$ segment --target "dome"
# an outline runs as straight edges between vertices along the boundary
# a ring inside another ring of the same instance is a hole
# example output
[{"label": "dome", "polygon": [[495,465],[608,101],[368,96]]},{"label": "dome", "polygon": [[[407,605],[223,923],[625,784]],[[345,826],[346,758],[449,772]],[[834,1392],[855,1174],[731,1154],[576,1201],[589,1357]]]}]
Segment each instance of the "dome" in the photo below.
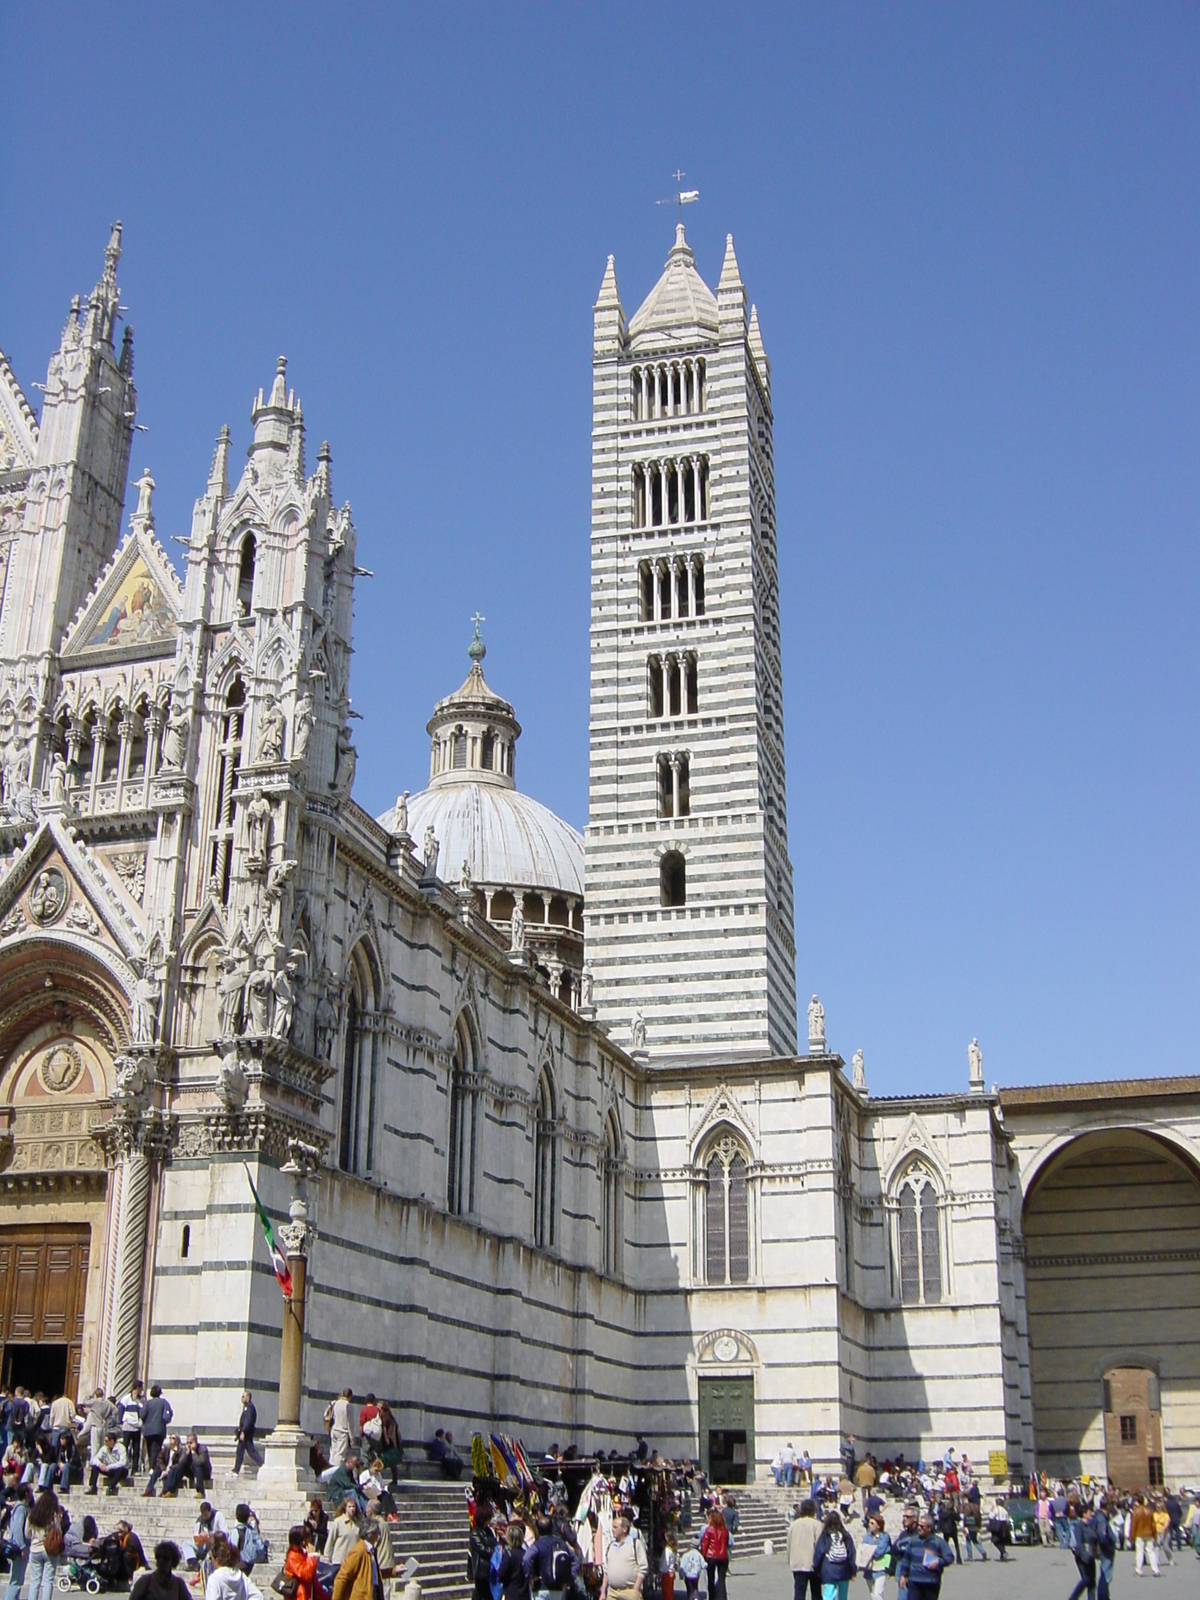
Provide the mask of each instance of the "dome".
[{"label": "dome", "polygon": [[[458,883],[465,860],[471,883],[482,890],[541,891],[547,896],[563,895],[577,908],[584,893],[583,841],[581,835],[542,804],[517,790],[515,782],[515,746],[521,731],[511,704],[492,691],[483,677],[482,663],[486,652],[477,620],[469,651],[472,667],[458,691],[439,701],[426,728],[432,739],[429,788],[407,799],[407,832],[419,849],[429,826],[438,842],[438,875],[446,882]],[[396,807],[377,820],[391,833],[396,831]]]},{"label": "dome", "polygon": [[[459,783],[432,785],[408,801],[408,832],[418,844],[431,824],[439,844],[439,877],[457,883],[463,860],[468,862],[471,882],[479,886],[543,890],[581,899],[584,891],[583,839],[577,831],[543,805],[513,788],[475,781],[463,772]],[[391,832],[394,810],[378,819]]]},{"label": "dome", "polygon": [[719,331],[719,315],[716,297],[698,273],[693,253],[686,241],[683,223],[678,223],[675,243],[669,253],[664,272],[629,323],[630,345],[635,349],[642,345],[658,343],[662,334],[671,333],[676,340],[681,336],[716,336]]}]

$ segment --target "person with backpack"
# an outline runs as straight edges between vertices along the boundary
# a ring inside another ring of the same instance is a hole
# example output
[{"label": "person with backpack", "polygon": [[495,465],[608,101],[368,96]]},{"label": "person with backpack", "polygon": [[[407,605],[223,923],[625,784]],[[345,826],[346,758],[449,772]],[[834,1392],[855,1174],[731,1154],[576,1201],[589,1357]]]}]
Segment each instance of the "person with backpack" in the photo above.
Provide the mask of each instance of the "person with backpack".
[{"label": "person with backpack", "polygon": [[685,1586],[685,1600],[696,1600],[700,1578],[704,1571],[704,1559],[697,1546],[691,1545],[679,1559],[678,1569]]},{"label": "person with backpack", "polygon": [[[534,1600],[548,1600],[551,1595],[558,1595],[571,1586],[580,1569],[580,1559],[555,1531],[550,1517],[540,1516],[535,1525],[536,1539],[525,1551],[523,1559],[525,1572]],[[614,1519],[614,1533],[615,1537],[619,1519]]]},{"label": "person with backpack", "polygon": [[987,1562],[988,1556],[980,1541],[981,1522],[978,1504],[968,1499],[964,1504],[962,1515],[962,1525],[966,1546],[966,1560],[972,1563],[976,1550],[982,1561]]},{"label": "person with backpack", "polygon": [[53,1490],[49,1489],[38,1496],[28,1516],[26,1525],[29,1533],[28,1588],[28,1600],[53,1600],[58,1568],[62,1559],[65,1516]]},{"label": "person with backpack", "polygon": [[826,1516],[814,1550],[814,1567],[822,1586],[823,1600],[847,1600],[849,1583],[857,1571],[854,1543],[845,1527],[839,1512],[833,1511]]},{"label": "person with backpack", "polygon": [[[604,1551],[604,1573],[599,1600],[641,1600],[648,1573],[648,1558],[643,1540],[626,1515],[618,1514],[613,1518],[612,1537]],[[574,1557],[573,1579],[579,1568],[578,1557]],[[720,1514],[714,1512],[713,1516],[719,1519]],[[722,1588],[721,1600],[725,1597]]]},{"label": "person with backpack", "polygon": [[12,1500],[7,1508],[7,1523],[3,1537],[3,1550],[9,1562],[9,1575],[4,1600],[17,1600],[25,1578],[30,1551],[30,1532],[28,1521],[33,1499],[31,1490],[23,1485],[17,1487]]},{"label": "person with backpack", "polygon": [[943,1538],[935,1532],[932,1516],[927,1510],[919,1514],[917,1533],[905,1540],[897,1569],[899,1588],[907,1594],[909,1600],[938,1600],[944,1568],[954,1563],[954,1553]]},{"label": "person with backpack", "polygon": [[238,1552],[244,1572],[250,1572],[256,1563],[269,1561],[269,1542],[263,1537],[257,1516],[247,1503],[239,1503],[235,1508],[235,1526],[230,1538]]}]

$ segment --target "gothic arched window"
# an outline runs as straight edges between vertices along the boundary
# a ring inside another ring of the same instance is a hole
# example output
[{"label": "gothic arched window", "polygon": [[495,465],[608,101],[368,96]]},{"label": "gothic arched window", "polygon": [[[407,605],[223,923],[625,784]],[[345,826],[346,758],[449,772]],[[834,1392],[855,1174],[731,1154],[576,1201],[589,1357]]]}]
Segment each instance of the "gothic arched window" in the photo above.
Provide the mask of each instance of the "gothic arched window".
[{"label": "gothic arched window", "polygon": [[247,533],[242,543],[240,553],[237,598],[244,609],[246,615],[250,615],[253,593],[256,558],[256,541],[253,533]]},{"label": "gothic arched window", "polygon": [[941,1226],[938,1191],[929,1173],[920,1166],[910,1169],[899,1190],[897,1212],[897,1257],[900,1298],[904,1305],[935,1304],[942,1300]]},{"label": "gothic arched window", "polygon": [[739,1284],[748,1282],[750,1277],[750,1227],[747,1159],[740,1146],[727,1136],[713,1150],[705,1167],[705,1280],[710,1285]]},{"label": "gothic arched window", "polygon": [[241,764],[245,710],[245,690],[241,676],[235,677],[226,694],[224,708],[220,719],[210,832],[209,873],[209,888],[224,904],[228,904],[229,896],[234,830],[234,791],[237,772]]},{"label": "gothic arched window", "polygon": [[473,1214],[476,1209],[477,1096],[475,1081],[475,1055],[473,1037],[465,1018],[460,1017],[455,1029],[451,1069],[448,1156],[447,1200],[449,1210],[456,1215]]},{"label": "gothic arched window", "polygon": [[621,1232],[622,1218],[621,1197],[620,1138],[611,1114],[606,1120],[602,1180],[602,1270],[613,1277],[619,1274],[621,1258]]},{"label": "gothic arched window", "polygon": [[555,1099],[548,1071],[544,1071],[540,1077],[534,1135],[534,1232],[536,1245],[544,1250],[554,1248],[557,1236],[556,1220],[557,1210],[557,1133]]},{"label": "gothic arched window", "polygon": [[343,1171],[367,1175],[375,1166],[376,1122],[376,1079],[378,1035],[370,1024],[370,1017],[375,1008],[372,965],[364,945],[360,942],[352,953],[348,968],[349,981],[341,1078],[338,1132],[338,1165]]}]

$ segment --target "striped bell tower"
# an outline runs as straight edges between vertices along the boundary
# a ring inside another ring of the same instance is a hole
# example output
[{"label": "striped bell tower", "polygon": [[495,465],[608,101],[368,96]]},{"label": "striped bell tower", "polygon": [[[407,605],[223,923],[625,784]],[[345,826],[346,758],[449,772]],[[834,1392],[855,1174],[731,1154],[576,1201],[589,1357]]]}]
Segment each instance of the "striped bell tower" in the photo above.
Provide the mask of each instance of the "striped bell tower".
[{"label": "striped bell tower", "polygon": [[654,1066],[793,1053],[797,1042],[792,872],[788,856],[769,362],[729,236],[716,294],[701,279],[681,222],[662,277],[627,324],[610,256],[594,311],[589,825],[586,834],[586,962],[592,973],[597,1017],[623,1046],[645,1052]]}]

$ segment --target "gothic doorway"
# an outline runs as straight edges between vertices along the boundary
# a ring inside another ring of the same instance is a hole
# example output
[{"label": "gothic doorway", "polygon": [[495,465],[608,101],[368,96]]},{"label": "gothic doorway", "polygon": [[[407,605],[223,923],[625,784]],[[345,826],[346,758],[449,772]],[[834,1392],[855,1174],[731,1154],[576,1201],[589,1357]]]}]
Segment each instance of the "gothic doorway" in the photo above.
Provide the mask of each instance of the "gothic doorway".
[{"label": "gothic doorway", "polygon": [[88,1224],[0,1228],[0,1381],[44,1392],[49,1399],[62,1392],[77,1400],[91,1228]]},{"label": "gothic doorway", "polygon": [[745,1484],[754,1481],[754,1377],[734,1378],[700,1378],[698,1382],[700,1453],[702,1467],[712,1482],[723,1484]]}]

